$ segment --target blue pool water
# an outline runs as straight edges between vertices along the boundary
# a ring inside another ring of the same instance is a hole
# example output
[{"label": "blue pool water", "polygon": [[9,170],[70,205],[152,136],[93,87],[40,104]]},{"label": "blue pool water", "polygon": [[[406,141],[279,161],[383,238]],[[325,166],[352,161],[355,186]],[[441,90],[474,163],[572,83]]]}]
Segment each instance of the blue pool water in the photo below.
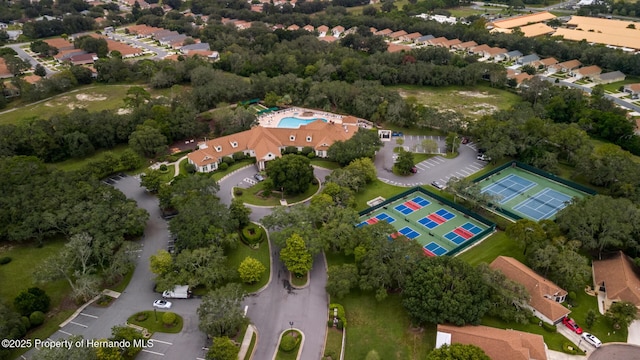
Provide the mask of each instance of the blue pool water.
[{"label": "blue pool water", "polygon": [[277,126],[279,128],[298,128],[302,125],[304,125],[308,124],[317,120],[321,120],[325,122],[328,120],[320,118],[306,119],[302,119],[294,117],[285,117],[280,120],[280,121]]}]

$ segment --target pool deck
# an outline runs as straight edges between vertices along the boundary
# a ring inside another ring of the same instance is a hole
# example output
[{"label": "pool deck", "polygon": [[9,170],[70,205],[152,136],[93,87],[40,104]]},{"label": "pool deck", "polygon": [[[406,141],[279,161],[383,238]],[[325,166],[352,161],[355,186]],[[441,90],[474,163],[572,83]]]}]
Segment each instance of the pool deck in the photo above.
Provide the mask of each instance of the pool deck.
[{"label": "pool deck", "polygon": [[[306,120],[318,118],[321,118],[337,124],[343,124],[342,120],[345,116],[314,109],[294,107],[273,112],[271,112],[258,116],[258,121],[260,126],[270,128],[276,128],[281,120],[286,117],[294,117]],[[358,125],[362,127],[367,127],[365,124],[358,121]],[[303,113],[311,113],[311,116],[303,116]]]}]

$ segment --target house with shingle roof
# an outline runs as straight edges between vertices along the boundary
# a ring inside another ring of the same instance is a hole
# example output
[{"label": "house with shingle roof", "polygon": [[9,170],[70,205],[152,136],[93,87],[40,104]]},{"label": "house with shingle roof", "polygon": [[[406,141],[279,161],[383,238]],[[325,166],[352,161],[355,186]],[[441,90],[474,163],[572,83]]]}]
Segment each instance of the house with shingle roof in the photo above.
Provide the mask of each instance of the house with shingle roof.
[{"label": "house with shingle roof", "polygon": [[415,40],[414,43],[419,44],[427,44],[429,40],[431,40],[435,38],[433,35],[423,35]]},{"label": "house with shingle roof", "polygon": [[625,80],[626,76],[625,74],[620,71],[615,71],[611,72],[603,73],[593,76],[592,80],[600,84],[607,84],[611,83]]},{"label": "house with shingle roof", "polygon": [[461,327],[441,324],[437,326],[436,348],[440,348],[444,345],[456,344],[474,345],[480,348],[493,360],[548,360],[546,346],[541,335],[524,332],[510,329],[506,330],[484,326],[463,326]]},{"label": "house with shingle roof", "polygon": [[585,78],[591,78],[594,76],[599,75],[602,71],[602,69],[596,65],[592,65],[592,66],[581,67],[581,68],[570,71],[570,76],[572,76],[578,79]]},{"label": "house with shingle roof", "polygon": [[342,124],[328,123],[318,120],[295,129],[287,128],[268,128],[257,126],[242,132],[221,137],[199,144],[199,149],[188,154],[188,163],[195,165],[197,172],[210,172],[216,170],[223,157],[232,155],[237,152],[241,152],[248,156],[255,157],[258,170],[264,170],[267,162],[281,156],[281,151],[288,146],[295,146],[300,150],[304,147],[309,146],[313,148],[318,157],[326,157],[328,148],[337,141],[344,141],[350,139],[359,128],[350,124]]},{"label": "house with shingle roof", "polygon": [[466,41],[468,42],[464,42],[457,44],[452,45],[451,48],[455,50],[468,50],[469,48],[476,47],[478,44],[474,41]]},{"label": "house with shingle roof", "polygon": [[392,33],[388,35],[388,37],[394,40],[398,40],[401,38],[399,37],[405,36],[408,34],[407,32],[403,30],[399,30],[399,31],[392,32]]},{"label": "house with shingle roof", "polygon": [[516,50],[512,51],[510,51],[506,53],[496,56],[495,60],[497,61],[512,60],[516,60],[522,57],[523,55],[520,51]]},{"label": "house with shingle roof", "polygon": [[320,37],[326,36],[329,30],[329,27],[325,25],[320,25],[322,26],[317,27],[316,31],[317,30],[319,34],[319,38]]},{"label": "house with shingle roof", "polygon": [[632,83],[634,84],[630,84],[624,85],[623,90],[623,91],[628,93],[632,95],[639,95],[640,93],[640,83]]},{"label": "house with shingle roof", "polygon": [[593,276],[595,289],[605,294],[605,309],[609,307],[613,302],[624,301],[630,302],[640,308],[640,271],[629,257],[620,250],[616,254],[606,259],[593,261],[592,266]]},{"label": "house with shingle roof", "polygon": [[575,60],[571,60],[556,64],[548,67],[549,70],[553,72],[569,72],[578,68],[583,64],[579,61],[580,60],[573,59]]},{"label": "house with shingle roof", "polygon": [[520,58],[516,61],[516,64],[521,65],[528,65],[540,60],[539,56],[535,54],[529,54],[531,55],[527,55]]},{"label": "house with shingle roof", "polygon": [[558,324],[562,319],[572,311],[560,304],[565,301],[568,292],[551,281],[541,276],[531,269],[513,258],[504,256],[499,256],[489,265],[492,269],[502,271],[507,278],[524,286],[530,295],[529,304],[527,304],[533,312],[535,316],[550,324]]}]

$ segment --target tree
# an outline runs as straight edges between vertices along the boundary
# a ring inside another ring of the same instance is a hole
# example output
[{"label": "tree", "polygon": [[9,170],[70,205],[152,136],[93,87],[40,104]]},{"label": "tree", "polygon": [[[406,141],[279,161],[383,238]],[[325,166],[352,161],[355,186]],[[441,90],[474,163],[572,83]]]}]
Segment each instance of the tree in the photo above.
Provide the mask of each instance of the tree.
[{"label": "tree", "polygon": [[265,266],[261,262],[256,259],[252,257],[248,256],[241,263],[238,269],[238,271],[240,278],[244,283],[251,284],[255,283],[259,281],[266,270]]},{"label": "tree", "polygon": [[480,274],[466,262],[457,258],[445,257],[421,258],[408,276],[403,293],[403,305],[411,317],[416,323],[423,324],[427,323],[436,324],[449,322],[459,326],[467,324],[478,324],[490,307],[489,294],[489,288],[484,282]]},{"label": "tree", "polygon": [[42,347],[34,353],[31,359],[36,360],[56,360],[60,359],[77,360],[106,360],[110,358],[100,358],[97,353],[95,348],[88,346],[75,346],[76,341],[77,342],[85,343],[82,336],[72,336],[67,339],[70,343],[75,345],[69,348],[67,347]]},{"label": "tree", "polygon": [[491,302],[488,314],[498,317],[504,321],[509,322],[513,321],[521,323],[526,323],[531,315],[531,311],[526,306],[530,298],[529,294],[522,284],[509,280],[501,271],[491,269],[486,263],[482,263],[477,266],[478,271],[482,276],[483,280],[490,288],[490,300]]},{"label": "tree", "polygon": [[529,64],[525,65],[521,68],[521,71],[527,74],[531,75],[535,75],[536,73],[536,68],[533,66]]},{"label": "tree", "polygon": [[377,171],[375,165],[371,159],[372,158],[365,157],[363,158],[353,159],[346,168],[350,170],[355,174],[358,174],[363,177],[365,183],[370,183],[377,179]]},{"label": "tree", "polygon": [[235,344],[229,337],[225,336],[223,337],[216,337],[213,339],[213,343],[206,356],[206,360],[234,360],[238,359],[239,348]]},{"label": "tree", "polygon": [[22,292],[14,299],[14,306],[22,315],[27,316],[35,311],[40,311],[45,313],[49,310],[50,300],[49,296],[41,289],[36,287],[32,287]]},{"label": "tree", "polygon": [[75,39],[74,44],[75,47],[83,50],[89,53],[95,53],[98,57],[103,58],[107,56],[108,52],[108,45],[106,40],[102,38],[95,38],[91,36],[82,36]]},{"label": "tree", "polygon": [[358,283],[358,270],[355,264],[344,264],[340,265],[333,265],[328,268],[328,278],[326,288],[327,291],[331,296],[339,299],[350,293],[350,290],[356,287]]},{"label": "tree", "polygon": [[336,142],[330,146],[327,152],[328,157],[334,161],[338,162],[341,166],[345,166],[355,159],[367,157],[372,158],[377,150],[379,150],[382,145],[381,141],[378,137],[377,132],[360,128],[349,140]]},{"label": "tree", "polygon": [[597,315],[594,309],[589,309],[585,317],[585,325],[587,329],[592,329],[592,328],[595,323],[597,319]]},{"label": "tree", "polygon": [[490,360],[490,357],[480,348],[474,345],[470,345],[454,343],[450,345],[445,345],[430,352],[426,358],[426,360]]},{"label": "tree", "polygon": [[129,107],[134,109],[139,107],[147,102],[151,99],[150,93],[146,91],[143,87],[137,86],[131,86],[128,90],[124,99],[125,106]]},{"label": "tree", "polygon": [[[0,301],[0,320],[0,337],[3,339],[21,339],[26,333],[26,329],[24,324],[21,320],[21,315],[14,311],[2,301]],[[2,346],[0,349],[0,359],[6,359],[10,351],[7,347]]]},{"label": "tree", "polygon": [[180,252],[175,259],[175,268],[171,275],[175,280],[177,284],[186,284],[191,287],[204,286],[211,289],[216,287],[233,276],[233,270],[226,266],[227,259],[222,248],[215,244],[208,247],[204,247],[193,249],[185,249]]},{"label": "tree", "polygon": [[46,76],[47,73],[45,67],[38,63],[35,67],[34,72],[34,74],[42,77]]},{"label": "tree", "polygon": [[150,256],[150,271],[159,276],[162,276],[168,273],[172,270],[174,265],[172,256],[169,252],[163,249],[159,249],[155,254]]},{"label": "tree", "polygon": [[29,63],[17,56],[4,56],[3,58],[5,62],[6,66],[10,73],[14,76],[20,76],[23,72],[31,67]]},{"label": "tree", "polygon": [[304,240],[299,235],[294,233],[293,235],[286,240],[286,245],[280,252],[280,257],[287,269],[295,275],[298,276],[303,276],[311,269],[313,260],[311,254],[307,249]]},{"label": "tree", "polygon": [[450,132],[447,136],[445,140],[447,149],[448,152],[449,150],[452,154],[457,152],[458,149],[460,145],[460,138],[456,133]]},{"label": "tree", "polygon": [[250,224],[250,220],[249,216],[251,213],[251,209],[244,205],[242,201],[236,198],[234,198],[229,206],[230,217],[237,223],[238,229],[241,229]]},{"label": "tree", "polygon": [[154,157],[165,151],[167,147],[167,138],[156,128],[146,125],[141,125],[129,136],[129,146],[137,152],[147,157]]},{"label": "tree", "polygon": [[236,283],[230,283],[212,291],[203,297],[202,302],[197,311],[199,318],[199,328],[208,335],[213,337],[228,336],[234,336],[247,320],[244,316],[241,305],[244,295],[241,285]]},{"label": "tree", "polygon": [[628,328],[629,324],[634,321],[637,317],[638,308],[632,303],[624,301],[614,302],[605,314],[605,318],[609,320],[615,329],[624,328]]},{"label": "tree", "polygon": [[528,249],[542,242],[546,239],[546,234],[543,228],[537,223],[528,219],[522,219],[508,225],[506,230],[507,236],[515,240],[523,249],[523,254],[526,255]]},{"label": "tree", "polygon": [[405,149],[400,149],[399,153],[398,153],[396,161],[394,165],[395,169],[402,175],[408,175],[412,170],[415,165],[415,162],[413,157],[413,153],[403,150]]},{"label": "tree", "polygon": [[273,182],[275,189],[281,189],[288,194],[297,194],[305,192],[309,187],[314,178],[313,169],[308,158],[303,156],[290,154],[274,160],[267,163],[267,167],[266,171],[268,176]]},{"label": "tree", "polygon": [[164,182],[164,177],[162,171],[150,169],[140,176],[140,185],[146,188],[149,192],[153,193],[157,193]]},{"label": "tree", "polygon": [[45,42],[41,40],[37,40],[30,43],[30,50],[36,53],[40,54],[44,56],[52,56],[57,54],[58,50]]}]

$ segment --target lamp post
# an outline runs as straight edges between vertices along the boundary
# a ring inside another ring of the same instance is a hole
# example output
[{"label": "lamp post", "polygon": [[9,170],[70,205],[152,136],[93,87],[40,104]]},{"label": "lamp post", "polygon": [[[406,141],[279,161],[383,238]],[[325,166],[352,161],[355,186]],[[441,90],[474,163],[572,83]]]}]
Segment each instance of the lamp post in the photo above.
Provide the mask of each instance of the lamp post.
[{"label": "lamp post", "polygon": [[156,308],[152,309],[154,310],[155,321],[157,322],[158,321]]},{"label": "lamp post", "polygon": [[290,328],[291,332],[290,331],[292,338],[293,336],[293,327],[294,323],[293,321],[289,321]]}]

